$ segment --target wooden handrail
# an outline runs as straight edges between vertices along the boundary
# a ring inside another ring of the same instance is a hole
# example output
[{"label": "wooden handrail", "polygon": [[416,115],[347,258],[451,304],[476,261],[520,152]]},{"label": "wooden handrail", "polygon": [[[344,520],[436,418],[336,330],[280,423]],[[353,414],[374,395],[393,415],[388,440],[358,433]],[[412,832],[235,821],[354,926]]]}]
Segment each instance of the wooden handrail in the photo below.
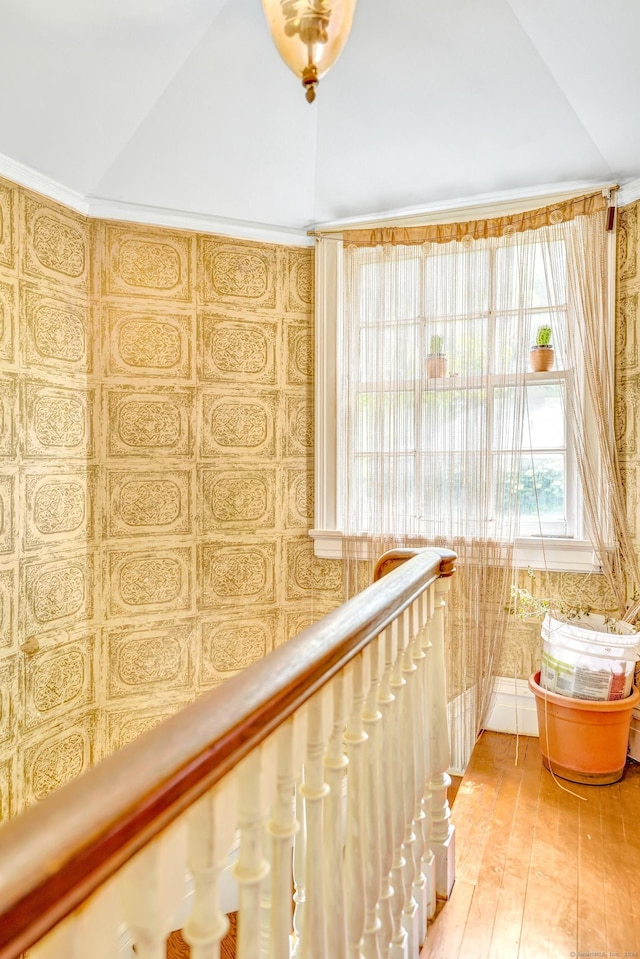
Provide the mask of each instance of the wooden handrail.
[{"label": "wooden handrail", "polygon": [[0,828],[0,959],[13,959],[43,936],[216,783],[331,679],[438,577],[452,574],[456,557],[450,550],[424,549],[401,568],[370,587],[220,687],[207,694]]}]

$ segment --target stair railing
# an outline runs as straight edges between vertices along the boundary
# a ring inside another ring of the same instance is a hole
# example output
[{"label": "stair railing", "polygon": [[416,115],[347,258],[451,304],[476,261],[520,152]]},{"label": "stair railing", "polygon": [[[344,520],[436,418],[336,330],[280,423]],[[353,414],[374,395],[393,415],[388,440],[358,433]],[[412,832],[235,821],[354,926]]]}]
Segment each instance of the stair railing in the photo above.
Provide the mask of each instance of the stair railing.
[{"label": "stair railing", "polygon": [[[234,873],[239,901],[237,959],[387,959],[417,959],[437,897],[447,898],[454,880],[453,835],[446,795],[449,756],[443,655],[445,596],[457,557],[451,551],[429,549],[386,553],[377,566],[377,582],[264,658],[0,828],[0,959],[54,959],[166,958],[166,936],[181,926],[193,959],[215,959],[228,925],[219,881],[237,844]],[[185,880],[189,888],[189,914],[184,919]]]}]

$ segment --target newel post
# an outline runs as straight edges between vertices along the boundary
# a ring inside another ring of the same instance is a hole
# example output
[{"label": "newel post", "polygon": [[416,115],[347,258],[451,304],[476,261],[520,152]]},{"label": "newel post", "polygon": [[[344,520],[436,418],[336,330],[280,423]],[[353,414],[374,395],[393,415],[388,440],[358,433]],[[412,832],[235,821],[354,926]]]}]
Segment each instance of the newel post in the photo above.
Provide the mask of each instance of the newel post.
[{"label": "newel post", "polygon": [[429,679],[430,695],[431,749],[431,778],[430,782],[432,826],[431,831],[431,846],[435,859],[436,897],[442,899],[449,899],[455,878],[455,830],[450,821],[450,810],[447,798],[447,790],[452,781],[447,771],[450,765],[450,749],[447,712],[444,637],[444,618],[446,603],[445,598],[449,588],[449,579],[441,577],[435,582],[435,603],[430,628],[431,641]]}]

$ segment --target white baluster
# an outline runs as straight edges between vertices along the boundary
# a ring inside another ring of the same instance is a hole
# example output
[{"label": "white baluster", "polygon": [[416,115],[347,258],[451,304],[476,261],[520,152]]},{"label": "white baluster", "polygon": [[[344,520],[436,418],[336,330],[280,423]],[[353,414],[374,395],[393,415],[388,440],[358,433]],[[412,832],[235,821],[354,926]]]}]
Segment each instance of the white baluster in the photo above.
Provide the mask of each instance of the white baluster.
[{"label": "white baluster", "polygon": [[365,916],[364,869],[362,831],[363,804],[362,800],[364,748],[367,739],[363,729],[362,716],[364,698],[363,689],[363,664],[361,656],[357,656],[351,665],[353,687],[353,701],[346,728],[344,740],[348,760],[347,785],[347,813],[345,859],[345,899],[347,934],[347,954],[350,959],[361,959],[360,945],[364,929]]},{"label": "white baluster", "polygon": [[294,839],[293,873],[294,891],[293,900],[294,904],[292,946],[291,951],[292,959],[302,959],[302,938],[306,905],[305,874],[306,846],[306,827],[304,801],[301,791],[301,782],[296,787],[295,794],[296,819],[299,825],[299,829]]},{"label": "white baluster", "polygon": [[404,828],[404,789],[402,769],[402,726],[403,696],[406,683],[402,673],[402,663],[403,651],[400,645],[400,622],[396,619],[392,625],[395,656],[391,674],[390,689],[394,700],[391,707],[392,725],[392,744],[391,748],[393,775],[393,854],[391,879],[393,891],[391,899],[391,907],[393,923],[392,949],[391,954],[392,959],[408,959],[408,935],[404,927],[403,918],[405,903],[405,890],[403,877],[405,864],[403,848]]},{"label": "white baluster", "polygon": [[123,915],[132,937],[139,959],[166,959],[166,939],[170,931],[176,928],[176,917],[185,896],[186,862],[187,849],[186,818],[183,817],[137,854],[133,860],[122,870],[122,881],[119,885],[122,896]]},{"label": "white baluster", "polygon": [[295,816],[293,726],[293,718],[286,721],[277,733],[277,791],[271,817],[267,829],[272,845],[271,901],[270,943],[269,956],[274,959],[288,956],[291,928],[292,847],[298,824]]},{"label": "white baluster", "polygon": [[324,805],[325,878],[325,904],[329,921],[327,925],[327,955],[332,959],[346,959],[346,930],[344,904],[343,864],[344,850],[343,807],[343,786],[348,762],[343,750],[343,738],[345,718],[344,693],[344,676],[340,672],[332,682],[333,702],[333,726],[327,750],[324,758],[325,778],[330,790]]},{"label": "white baluster", "polygon": [[378,706],[381,712],[382,730],[379,738],[380,772],[380,831],[381,885],[378,906],[378,916],[380,920],[379,939],[381,953],[384,958],[388,955],[393,934],[393,920],[391,906],[393,890],[390,880],[394,849],[393,836],[393,807],[395,786],[393,772],[393,720],[392,711],[395,701],[390,688],[391,672],[395,655],[392,627],[387,627],[381,638],[384,654],[384,670],[378,690]]},{"label": "white baluster", "polygon": [[191,959],[218,959],[220,952],[220,942],[228,930],[228,919],[220,907],[219,896],[219,880],[226,863],[227,853],[235,835],[235,791],[232,787],[232,776],[228,776],[228,781],[223,782],[200,799],[187,813],[188,837],[188,866],[193,880],[194,892],[192,909],[183,929],[183,936],[191,948]]},{"label": "white baluster", "polygon": [[428,896],[427,919],[434,919],[436,911],[436,895],[435,858],[431,848],[431,833],[432,825],[431,802],[432,797],[430,783],[432,775],[431,742],[432,726],[431,721],[430,688],[431,655],[432,645],[430,639],[430,624],[433,614],[435,594],[435,586],[431,585],[422,596],[424,608],[424,624],[420,636],[421,646],[425,654],[423,685],[424,757],[424,788],[422,806],[425,815],[424,826],[425,847],[423,855],[422,870],[426,880]]},{"label": "white baluster", "polygon": [[310,702],[307,723],[307,745],[304,778],[300,791],[304,799],[306,827],[305,883],[306,897],[304,920],[302,927],[302,959],[323,959],[326,955],[326,924],[327,918],[324,906],[323,847],[323,803],[329,790],[324,780],[323,757],[324,750],[323,723],[323,692],[316,694]]},{"label": "white baluster", "polygon": [[430,686],[432,766],[432,777],[430,781],[432,818],[431,846],[436,859],[436,893],[438,898],[449,899],[455,878],[455,832],[450,820],[450,811],[447,799],[447,790],[452,781],[447,773],[450,763],[450,753],[446,699],[446,687],[444,641],[444,625],[445,595],[449,588],[449,578],[439,578],[435,584],[436,599],[430,634],[433,646],[431,653]]},{"label": "white baluster", "polygon": [[240,834],[239,858],[232,871],[238,881],[239,893],[237,959],[256,959],[260,951],[260,922],[261,884],[268,871],[268,865],[263,855],[264,820],[261,775],[261,748],[255,748],[237,768],[238,800],[238,823]]},{"label": "white baluster", "polygon": [[420,635],[423,618],[423,606],[421,596],[410,607],[411,627],[411,648],[413,663],[416,669],[411,697],[412,703],[412,719],[414,758],[414,827],[415,841],[413,849],[415,878],[413,885],[413,895],[418,907],[418,943],[422,945],[426,935],[428,904],[428,888],[422,865],[425,849],[425,815],[422,804],[424,785],[426,778],[424,750],[425,725],[424,720],[425,699],[424,694],[425,668],[425,654],[421,646]]},{"label": "white baluster", "polygon": [[411,639],[411,612],[409,608],[400,616],[400,644],[404,651],[402,658],[402,674],[406,683],[402,698],[402,762],[404,834],[403,851],[405,862],[403,870],[403,878],[405,889],[405,901],[403,913],[403,923],[408,935],[408,959],[417,959],[419,953],[418,906],[414,896],[414,885],[416,878],[415,855],[414,849],[416,838],[413,826],[413,820],[415,809],[415,758],[413,720],[417,669],[413,662]]},{"label": "white baluster", "polygon": [[363,936],[362,951],[365,959],[381,959],[379,942],[380,922],[377,913],[377,905],[381,887],[380,808],[379,798],[380,786],[380,744],[382,716],[378,708],[378,694],[380,683],[380,638],[376,637],[365,650],[365,662],[369,668],[369,687],[362,716],[364,730],[366,734],[363,821],[365,876],[365,924]]}]

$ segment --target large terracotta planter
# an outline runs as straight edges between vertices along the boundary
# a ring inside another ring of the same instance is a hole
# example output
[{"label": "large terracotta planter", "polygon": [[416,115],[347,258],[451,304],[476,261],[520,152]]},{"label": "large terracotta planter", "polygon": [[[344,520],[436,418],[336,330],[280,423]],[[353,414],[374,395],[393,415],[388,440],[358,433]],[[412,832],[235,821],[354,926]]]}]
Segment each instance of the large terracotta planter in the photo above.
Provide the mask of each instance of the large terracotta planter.
[{"label": "large terracotta planter", "polygon": [[603,785],[616,782],[622,777],[626,760],[632,710],[640,700],[640,692],[634,686],[630,695],[623,700],[592,701],[567,697],[547,691],[539,685],[540,672],[529,677],[529,687],[536,698],[541,753],[544,765],[560,777],[574,782]]}]

